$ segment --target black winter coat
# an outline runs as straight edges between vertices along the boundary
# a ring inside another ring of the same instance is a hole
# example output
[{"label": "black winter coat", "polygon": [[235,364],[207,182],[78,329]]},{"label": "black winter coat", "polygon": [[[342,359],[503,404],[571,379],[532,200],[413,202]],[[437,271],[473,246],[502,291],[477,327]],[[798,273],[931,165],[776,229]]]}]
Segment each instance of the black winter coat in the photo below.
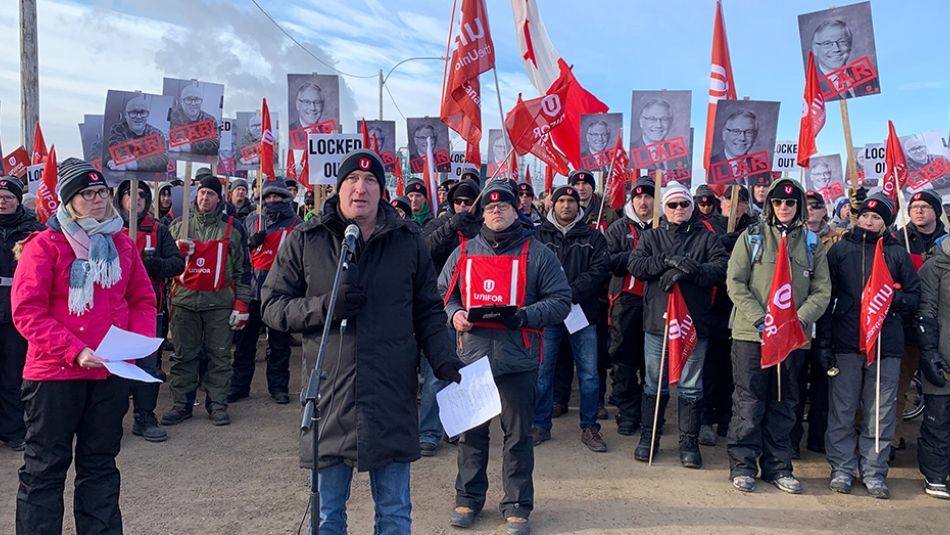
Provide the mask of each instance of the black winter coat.
[{"label": "black winter coat", "polygon": [[467,239],[471,239],[478,235],[483,223],[481,217],[471,214],[459,215],[455,214],[451,207],[430,222],[422,229],[426,244],[431,254],[436,273],[440,274],[451,253],[460,245],[459,233]]},{"label": "black winter coat", "polygon": [[607,284],[609,276],[608,266],[609,262],[606,239],[599,231],[594,230],[582,221],[577,221],[565,235],[550,221],[546,218],[537,229],[536,238],[555,253],[564,271],[572,292],[572,302],[580,305],[590,324],[598,323],[600,306],[599,300]]},{"label": "black winter coat", "polygon": [[[879,236],[856,227],[845,234],[830,250],[827,257],[832,285],[831,303],[817,325],[817,346],[830,347],[837,354],[860,354],[859,347],[862,291],[870,275],[875,248]],[[904,321],[911,321],[918,308],[920,293],[920,281],[906,249],[890,233],[885,232],[883,250],[886,264],[895,282],[902,288],[897,291],[881,332],[881,358],[899,358],[903,355],[905,346]]]},{"label": "black winter coat", "polygon": [[12,284],[12,279],[17,263],[13,250],[16,243],[24,239],[33,232],[42,230],[46,227],[38,222],[33,214],[25,210],[21,204],[13,214],[0,215],[0,275],[3,279],[3,283],[0,283],[0,323],[8,323],[12,322],[10,295]]},{"label": "black winter coat", "polygon": [[664,262],[666,258],[676,256],[688,256],[700,264],[697,273],[682,280],[679,285],[688,308],[694,321],[698,337],[705,338],[710,337],[712,297],[713,287],[724,283],[728,256],[718,236],[707,228],[695,210],[691,219],[683,224],[672,224],[663,219],[658,228],[645,231],[630,258],[628,271],[645,282],[644,295],[644,332],[662,336],[668,295],[660,286],[659,279],[669,269]]},{"label": "black winter coat", "polygon": [[[643,233],[651,227],[651,221],[643,222],[632,219],[626,215],[613,223],[608,227],[605,235],[609,258],[608,269],[611,275],[609,283],[609,295],[613,298],[621,293],[626,276],[629,272],[629,260],[635,245],[639,240]],[[631,294],[623,294],[638,302],[642,302],[642,297]]]},{"label": "black winter coat", "polygon": [[[319,467],[326,467],[343,461],[363,472],[394,462],[410,462],[420,458],[416,396],[419,345],[434,370],[456,358],[455,347],[445,326],[446,321],[429,253],[415,223],[400,219],[391,205],[379,203],[377,228],[367,241],[359,240],[355,259],[345,273],[347,284],[362,287],[368,300],[341,333],[336,320],[331,332],[323,368],[327,376],[322,384]],[[286,239],[262,287],[262,318],[267,325],[282,332],[303,332],[303,352],[307,360],[303,371],[304,385],[315,362],[334,274],[346,225],[351,223],[338,214],[338,196],[328,198],[321,213],[298,227]],[[310,431],[301,433],[301,465],[310,466]]]},{"label": "black winter coat", "polygon": [[[259,246],[252,247],[251,241],[254,235],[260,230],[269,233],[277,232],[283,229],[297,226],[303,222],[296,214],[296,209],[295,211],[288,201],[287,208],[273,209],[266,204],[261,218],[256,217],[246,218],[244,222],[244,229],[248,243],[248,262],[251,256]],[[268,271],[255,269],[251,264],[251,286],[255,301],[261,299],[260,291]],[[263,229],[259,228],[262,222]]]}]

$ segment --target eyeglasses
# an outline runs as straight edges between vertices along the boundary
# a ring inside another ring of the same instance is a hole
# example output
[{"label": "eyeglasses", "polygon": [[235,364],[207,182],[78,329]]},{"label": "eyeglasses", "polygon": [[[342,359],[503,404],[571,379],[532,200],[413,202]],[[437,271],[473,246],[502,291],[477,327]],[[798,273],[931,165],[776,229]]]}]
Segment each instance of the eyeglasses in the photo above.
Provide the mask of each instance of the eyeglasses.
[{"label": "eyeglasses", "polygon": [[929,210],[933,210],[933,207],[929,204],[912,204],[909,208],[910,211],[916,211],[923,212]]},{"label": "eyeglasses", "polygon": [[323,106],[324,100],[313,100],[297,99],[298,103],[304,106],[311,107]]},{"label": "eyeglasses", "polygon": [[823,209],[827,206],[825,204],[817,202],[812,202],[808,204],[809,208],[817,210],[819,209]]},{"label": "eyeglasses", "polygon": [[771,203],[773,207],[780,207],[783,205],[787,207],[792,208],[797,207],[798,200],[794,199],[772,199]]},{"label": "eyeglasses", "polygon": [[5,195],[0,195],[0,201],[4,201],[9,202],[18,200],[17,199],[17,197],[13,195],[9,195],[3,194]]},{"label": "eyeglasses", "polygon": [[204,102],[202,97],[185,97],[183,100],[184,103],[190,105],[199,105]]},{"label": "eyeglasses", "polygon": [[699,206],[705,207],[710,206],[714,206],[714,203],[711,201],[700,201],[697,203],[698,205]]},{"label": "eyeglasses", "polygon": [[148,110],[129,110],[126,112],[129,117],[140,118],[146,117],[150,114]]},{"label": "eyeglasses", "polygon": [[845,38],[841,38],[843,39],[824,41],[814,43],[818,46],[822,48],[829,49],[833,46],[837,46],[838,49],[850,48],[851,44],[850,40]]},{"label": "eyeglasses", "polygon": [[493,203],[486,205],[483,211],[486,213],[495,212],[503,213],[508,211],[513,208],[509,203],[501,202],[497,203]]},{"label": "eyeglasses", "polygon": [[674,210],[678,208],[681,209],[685,209],[691,206],[692,203],[689,201],[682,201],[678,202],[670,202],[665,204],[668,209]]},{"label": "eyeglasses", "polygon": [[518,195],[520,197],[533,197],[533,195],[531,193],[527,192],[519,192]]},{"label": "eyeglasses", "polygon": [[99,188],[95,189],[88,189],[82,190],[79,194],[84,200],[89,201],[93,201],[97,197],[104,199],[111,197],[112,192],[107,188]]},{"label": "eyeglasses", "polygon": [[601,138],[605,139],[609,137],[609,133],[605,132],[604,133],[592,132],[587,132],[587,136],[590,137],[597,138]]},{"label": "eyeglasses", "polygon": [[671,117],[661,117],[645,116],[641,116],[641,118],[644,122],[661,124],[665,125],[671,123]]},{"label": "eyeglasses", "polygon": [[757,129],[747,129],[743,130],[726,128],[725,132],[732,136],[737,137],[754,137],[757,133]]},{"label": "eyeglasses", "polygon": [[474,204],[474,201],[470,199],[464,198],[457,198],[453,200],[453,204],[457,205],[461,205],[470,206]]}]

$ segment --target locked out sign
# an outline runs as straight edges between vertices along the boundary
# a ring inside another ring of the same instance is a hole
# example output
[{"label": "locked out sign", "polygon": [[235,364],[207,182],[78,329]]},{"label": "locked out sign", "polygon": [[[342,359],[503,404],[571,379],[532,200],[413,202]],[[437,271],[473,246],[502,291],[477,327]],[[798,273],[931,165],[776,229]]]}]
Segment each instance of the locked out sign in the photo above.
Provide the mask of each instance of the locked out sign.
[{"label": "locked out sign", "polygon": [[791,141],[777,141],[774,153],[772,171],[787,172],[790,174],[799,170],[799,167],[796,162],[798,147],[797,142]]},{"label": "locked out sign", "polygon": [[463,172],[467,170],[473,170],[477,173],[478,171],[475,165],[465,161],[465,151],[454,151],[451,153],[452,171],[451,175],[455,180],[459,180]]},{"label": "locked out sign", "polygon": [[336,185],[336,178],[339,165],[346,154],[354,150],[362,148],[362,140],[360,134],[308,134],[308,159],[309,183],[315,185]]}]

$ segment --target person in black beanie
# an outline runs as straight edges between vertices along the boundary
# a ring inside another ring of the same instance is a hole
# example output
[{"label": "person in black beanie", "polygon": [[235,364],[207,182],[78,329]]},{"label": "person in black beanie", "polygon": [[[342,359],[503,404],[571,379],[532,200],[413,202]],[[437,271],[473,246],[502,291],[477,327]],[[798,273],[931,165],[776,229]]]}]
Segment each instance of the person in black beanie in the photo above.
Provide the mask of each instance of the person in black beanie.
[{"label": "person in black beanie", "polygon": [[27,349],[27,342],[12,323],[10,294],[17,263],[14,248],[18,242],[28,237],[31,233],[46,228],[22,207],[22,187],[16,178],[4,176],[0,178],[0,355],[0,429],[0,443],[21,452],[25,444],[24,408],[20,393],[22,375]]},{"label": "person in black beanie", "polygon": [[[139,180],[136,200],[137,222],[136,247],[154,289],[157,303],[156,336],[164,336],[164,328],[167,311],[165,286],[169,279],[182,273],[185,266],[184,260],[167,227],[154,219],[148,210],[151,206],[151,190],[147,182]],[[148,442],[164,442],[167,438],[167,432],[160,427],[154,413],[158,397],[160,383],[148,383],[136,381],[132,385],[132,397],[134,418],[132,430],[133,435],[141,436]],[[113,203],[128,229],[131,204],[130,181],[123,181],[117,188]],[[161,347],[153,355],[134,361],[138,366],[154,377],[164,380],[165,375],[161,368]]]}]

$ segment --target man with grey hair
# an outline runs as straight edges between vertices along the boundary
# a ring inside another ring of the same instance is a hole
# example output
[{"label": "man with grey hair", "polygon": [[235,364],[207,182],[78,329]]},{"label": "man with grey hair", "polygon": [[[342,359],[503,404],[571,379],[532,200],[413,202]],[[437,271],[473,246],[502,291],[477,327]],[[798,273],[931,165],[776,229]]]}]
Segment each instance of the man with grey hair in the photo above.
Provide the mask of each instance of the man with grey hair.
[{"label": "man with grey hair", "polygon": [[653,144],[663,141],[669,136],[673,119],[672,107],[667,101],[660,99],[653,99],[645,103],[641,109],[638,120],[642,134],[641,139],[633,141],[632,147],[635,148]]},{"label": "man with grey hair", "polygon": [[[170,118],[170,130],[208,121],[212,122],[213,127],[207,130],[209,134],[213,133],[210,137],[198,135],[196,140],[169,148],[170,151],[209,155],[217,155],[220,144],[220,133],[218,129],[218,121],[202,109],[204,99],[198,82],[189,82],[182,89],[171,111]],[[176,136],[171,136],[173,141]],[[189,137],[193,137],[189,131]]]},{"label": "man with grey hair", "polygon": [[608,123],[601,119],[597,119],[588,124],[585,133],[586,148],[581,154],[581,166],[594,171],[606,171],[610,164],[609,157],[605,152],[613,141]]},{"label": "man with grey hair", "polygon": [[324,112],[325,100],[322,88],[318,85],[308,81],[297,90],[295,98],[295,107],[299,117],[290,126],[290,131],[296,130],[310,126],[319,123]]},{"label": "man with grey hair", "polygon": [[[161,144],[164,149],[166,143],[165,135],[162,131],[148,123],[150,112],[150,103],[145,95],[137,94],[128,100],[125,106],[121,121],[112,126],[110,130],[108,144],[109,148],[124,144],[130,141],[141,139],[158,134]],[[106,164],[111,171],[167,172],[167,156],[164,151],[160,153],[119,164],[114,161],[111,152],[106,151]]]},{"label": "man with grey hair", "polygon": [[848,98],[879,93],[879,83],[877,77],[864,83],[850,87],[845,91],[839,92],[851,75],[842,78],[830,74],[844,67],[849,63],[853,49],[853,35],[847,23],[839,19],[829,19],[818,25],[812,34],[811,47],[819,72],[821,89],[828,99],[828,93],[840,94],[842,98]]},{"label": "man with grey hair", "polygon": [[415,149],[410,161],[411,173],[422,173],[424,162],[427,156],[427,144],[430,144],[434,155],[436,146],[438,139],[438,135],[436,130],[431,124],[423,123],[415,128],[412,133],[411,140],[411,144]]}]

